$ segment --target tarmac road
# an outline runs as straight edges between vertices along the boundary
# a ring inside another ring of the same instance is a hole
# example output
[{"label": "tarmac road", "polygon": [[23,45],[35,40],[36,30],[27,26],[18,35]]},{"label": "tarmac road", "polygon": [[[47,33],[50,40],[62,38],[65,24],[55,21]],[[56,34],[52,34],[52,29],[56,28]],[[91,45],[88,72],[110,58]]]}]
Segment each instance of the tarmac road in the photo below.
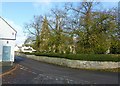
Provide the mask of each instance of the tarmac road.
[{"label": "tarmac road", "polygon": [[2,83],[5,84],[118,84],[118,73],[107,72],[93,71],[87,70],[73,69],[59,66],[46,63],[37,61],[30,59],[22,57],[16,57],[16,63],[19,64],[19,65],[15,71],[8,75],[3,76],[2,79]]}]

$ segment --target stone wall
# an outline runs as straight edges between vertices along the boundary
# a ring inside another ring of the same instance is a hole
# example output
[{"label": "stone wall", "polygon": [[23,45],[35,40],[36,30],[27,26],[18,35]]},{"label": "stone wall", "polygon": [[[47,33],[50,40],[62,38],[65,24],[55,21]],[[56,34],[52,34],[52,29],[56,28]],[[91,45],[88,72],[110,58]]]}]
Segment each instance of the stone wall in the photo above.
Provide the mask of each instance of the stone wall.
[{"label": "stone wall", "polygon": [[93,69],[107,69],[108,67],[108,69],[112,68],[116,68],[120,67],[120,65],[117,64],[120,64],[120,62],[106,62],[92,61],[85,61],[75,60],[71,60],[63,58],[59,58],[49,57],[41,56],[27,55],[22,55],[22,56],[32,59],[40,61],[49,63],[58,65],[65,66],[72,68],[78,68]]}]

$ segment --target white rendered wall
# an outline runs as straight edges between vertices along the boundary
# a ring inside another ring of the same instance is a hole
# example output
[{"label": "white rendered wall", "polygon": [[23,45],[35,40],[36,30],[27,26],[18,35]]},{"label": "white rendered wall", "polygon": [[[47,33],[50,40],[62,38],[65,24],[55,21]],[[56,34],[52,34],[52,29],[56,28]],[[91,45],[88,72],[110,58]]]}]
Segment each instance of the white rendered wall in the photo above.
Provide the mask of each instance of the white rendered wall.
[{"label": "white rendered wall", "polygon": [[2,60],[2,41],[0,39],[0,63]]}]

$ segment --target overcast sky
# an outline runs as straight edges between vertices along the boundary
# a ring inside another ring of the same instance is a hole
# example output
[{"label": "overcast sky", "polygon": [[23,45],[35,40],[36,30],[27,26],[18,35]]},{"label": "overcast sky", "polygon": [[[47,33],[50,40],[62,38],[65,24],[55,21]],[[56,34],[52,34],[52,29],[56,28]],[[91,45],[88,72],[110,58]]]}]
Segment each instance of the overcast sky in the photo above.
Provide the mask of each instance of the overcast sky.
[{"label": "overcast sky", "polygon": [[[11,24],[11,26],[17,30],[17,37],[16,44],[22,44],[26,38],[25,34],[23,33],[24,29],[24,24],[28,22],[33,19],[33,16],[36,15],[40,15],[49,14],[51,8],[55,7],[56,5],[62,8],[64,3],[66,2],[51,2],[51,0],[44,0],[44,2],[8,2],[6,1],[8,0],[4,0],[7,2],[3,2],[2,1],[2,6],[0,2],[0,16],[1,16],[7,21]],[[99,7],[97,8],[106,9],[114,7],[117,7],[118,3],[117,5],[117,2],[104,2],[106,3],[102,3],[101,7]]]}]

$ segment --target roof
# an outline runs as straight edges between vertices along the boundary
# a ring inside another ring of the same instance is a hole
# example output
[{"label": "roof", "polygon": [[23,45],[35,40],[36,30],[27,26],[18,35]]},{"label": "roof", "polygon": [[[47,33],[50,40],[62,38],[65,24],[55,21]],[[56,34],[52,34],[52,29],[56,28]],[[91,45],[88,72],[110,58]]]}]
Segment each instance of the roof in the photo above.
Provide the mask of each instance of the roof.
[{"label": "roof", "polygon": [[0,16],[1,19],[9,26],[17,33],[17,31],[5,20]]}]

